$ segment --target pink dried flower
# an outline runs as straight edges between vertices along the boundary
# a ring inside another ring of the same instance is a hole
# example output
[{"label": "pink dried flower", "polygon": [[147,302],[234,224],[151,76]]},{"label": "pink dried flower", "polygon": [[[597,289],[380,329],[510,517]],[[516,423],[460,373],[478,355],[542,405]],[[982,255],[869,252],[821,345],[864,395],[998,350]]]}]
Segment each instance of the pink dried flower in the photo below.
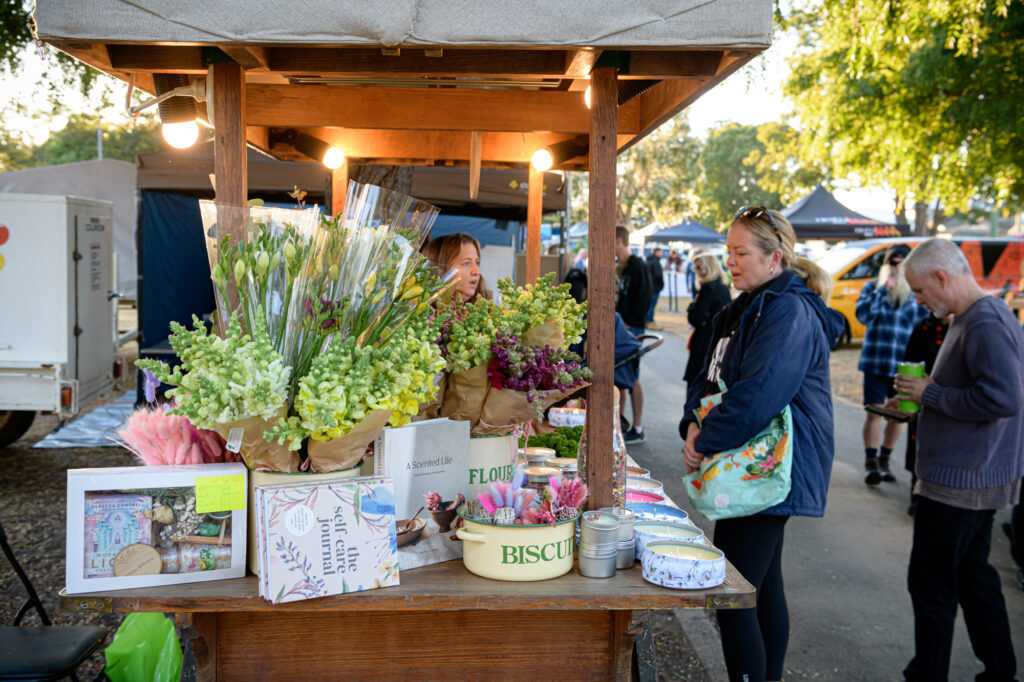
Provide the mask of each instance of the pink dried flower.
[{"label": "pink dried flower", "polygon": [[427,508],[431,511],[438,511],[442,500],[441,495],[436,492],[429,492],[424,495]]}]

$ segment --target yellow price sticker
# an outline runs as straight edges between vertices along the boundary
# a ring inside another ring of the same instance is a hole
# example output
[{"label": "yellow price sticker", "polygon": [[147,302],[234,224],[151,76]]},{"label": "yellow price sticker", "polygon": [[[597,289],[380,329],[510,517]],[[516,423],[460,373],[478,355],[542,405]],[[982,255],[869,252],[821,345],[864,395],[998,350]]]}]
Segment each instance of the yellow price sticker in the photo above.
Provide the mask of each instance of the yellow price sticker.
[{"label": "yellow price sticker", "polygon": [[195,482],[196,498],[196,513],[211,513],[245,509],[245,474],[197,478]]}]

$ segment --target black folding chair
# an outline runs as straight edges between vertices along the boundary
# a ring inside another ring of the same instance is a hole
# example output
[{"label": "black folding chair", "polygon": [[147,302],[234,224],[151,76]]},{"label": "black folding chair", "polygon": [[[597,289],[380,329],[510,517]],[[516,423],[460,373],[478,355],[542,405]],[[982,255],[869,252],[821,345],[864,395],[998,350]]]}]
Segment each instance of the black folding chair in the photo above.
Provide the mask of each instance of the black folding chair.
[{"label": "black folding chair", "polygon": [[[101,646],[107,635],[106,628],[98,626],[53,626],[32,584],[15,557],[0,522],[0,547],[22,583],[28,595],[15,617],[11,627],[0,627],[0,680],[16,680],[45,681],[69,678],[77,681],[76,670],[89,656]],[[44,627],[32,627],[20,625],[24,617],[34,607]]]}]

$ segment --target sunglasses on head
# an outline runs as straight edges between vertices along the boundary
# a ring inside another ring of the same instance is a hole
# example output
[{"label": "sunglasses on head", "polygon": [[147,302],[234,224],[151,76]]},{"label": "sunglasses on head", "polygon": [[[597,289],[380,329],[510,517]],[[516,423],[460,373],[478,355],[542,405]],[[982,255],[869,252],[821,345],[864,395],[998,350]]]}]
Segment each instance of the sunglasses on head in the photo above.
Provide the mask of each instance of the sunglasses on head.
[{"label": "sunglasses on head", "polygon": [[743,206],[734,214],[733,221],[750,218],[756,219],[761,218],[765,218],[772,228],[781,244],[783,241],[781,234],[770,209],[764,206]]}]

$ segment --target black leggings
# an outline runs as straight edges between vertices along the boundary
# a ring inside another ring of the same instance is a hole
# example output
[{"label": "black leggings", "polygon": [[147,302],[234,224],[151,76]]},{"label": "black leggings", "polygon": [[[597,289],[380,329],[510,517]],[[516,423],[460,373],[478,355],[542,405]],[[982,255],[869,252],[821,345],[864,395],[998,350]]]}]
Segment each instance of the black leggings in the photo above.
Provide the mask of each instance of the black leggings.
[{"label": "black leggings", "polygon": [[721,520],[715,523],[714,543],[737,569],[757,589],[757,606],[751,609],[737,610],[724,609],[716,612],[721,633],[723,652],[730,680],[746,682],[763,682],[767,680],[781,680],[789,633],[789,619],[783,584],[781,562],[786,516],[755,515],[748,517]]}]

